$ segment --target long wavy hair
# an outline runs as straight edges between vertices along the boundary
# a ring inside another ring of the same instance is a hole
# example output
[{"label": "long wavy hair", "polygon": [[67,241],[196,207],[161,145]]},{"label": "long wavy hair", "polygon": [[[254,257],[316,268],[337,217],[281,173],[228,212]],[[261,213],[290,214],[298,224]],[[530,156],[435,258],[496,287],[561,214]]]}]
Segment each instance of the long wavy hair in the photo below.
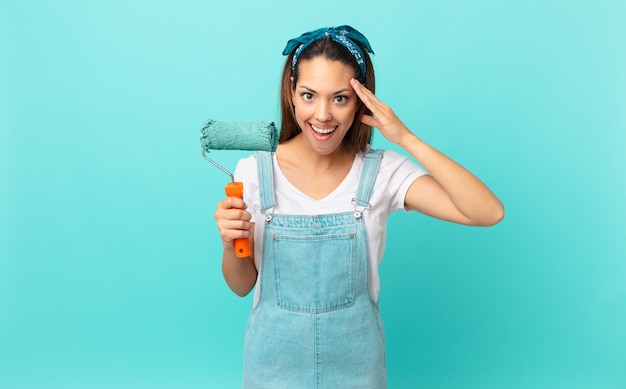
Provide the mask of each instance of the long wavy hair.
[{"label": "long wavy hair", "polygon": [[[329,38],[317,40],[302,51],[292,72],[291,65],[293,60],[294,52],[287,56],[282,73],[281,88],[281,112],[282,116],[279,143],[284,142],[296,136],[301,130],[296,120],[292,100],[292,96],[299,77],[299,64],[308,60],[320,57],[333,61],[337,61],[350,67],[354,70],[355,78],[375,94],[375,78],[374,71],[370,56],[364,48],[360,45],[364,55],[366,70],[365,78],[361,73],[360,69],[354,57],[347,48]],[[370,110],[359,100],[357,104],[357,108],[352,125],[346,134],[344,141],[352,145],[356,151],[365,151],[371,142],[372,132],[371,126],[365,125],[360,121],[360,117],[365,114],[371,114]]]}]

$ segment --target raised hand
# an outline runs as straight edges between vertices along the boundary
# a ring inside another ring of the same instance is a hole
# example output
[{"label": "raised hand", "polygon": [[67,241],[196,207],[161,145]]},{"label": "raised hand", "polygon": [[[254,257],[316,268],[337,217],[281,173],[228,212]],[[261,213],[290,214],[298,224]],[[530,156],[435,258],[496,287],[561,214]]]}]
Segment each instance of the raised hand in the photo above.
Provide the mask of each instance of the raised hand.
[{"label": "raised hand", "polygon": [[403,148],[431,174],[427,176],[422,176],[413,183],[406,194],[405,201],[406,207],[440,219],[471,225],[492,225],[500,221],[505,213],[501,202],[479,179],[466,169],[442,153],[425,143],[411,132],[394,113],[390,107],[378,99],[375,95],[353,78],[351,84],[361,101],[369,108],[373,115],[363,115],[361,121],[366,124],[378,128],[385,138]]},{"label": "raised hand", "polygon": [[369,90],[356,79],[351,79],[351,85],[360,99],[372,113],[374,116],[364,115],[359,119],[365,124],[378,128],[385,138],[390,141],[401,146],[406,142],[409,137],[415,136],[398,117],[389,106],[380,100]]}]

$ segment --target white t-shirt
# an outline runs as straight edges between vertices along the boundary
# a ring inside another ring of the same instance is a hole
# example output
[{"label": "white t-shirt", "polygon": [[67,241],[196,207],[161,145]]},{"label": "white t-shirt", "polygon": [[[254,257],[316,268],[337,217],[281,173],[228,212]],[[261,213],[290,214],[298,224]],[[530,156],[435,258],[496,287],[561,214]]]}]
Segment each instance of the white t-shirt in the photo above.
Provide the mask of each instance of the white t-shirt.
[{"label": "white t-shirt", "polygon": [[[409,186],[418,178],[427,173],[420,167],[406,157],[388,149],[384,153],[370,202],[372,207],[364,212],[365,221],[368,237],[370,257],[370,292],[374,301],[378,301],[380,286],[378,266],[383,257],[385,245],[387,219],[390,213],[404,209],[404,199]],[[300,191],[288,181],[281,171],[274,153],[273,160],[275,196],[276,204],[273,213],[296,215],[318,215],[354,211],[354,206],[350,201],[355,197],[364,164],[364,154],[358,153],[348,174],[336,189],[324,198],[319,200],[313,199]],[[253,155],[239,161],[234,174],[236,181],[244,182],[244,200],[248,206],[247,210],[252,213],[253,221],[262,221],[255,224],[255,264],[259,274],[258,283],[260,279],[264,225],[264,216],[261,212],[256,159]],[[258,301],[260,288],[256,287],[254,297],[254,305]]]}]

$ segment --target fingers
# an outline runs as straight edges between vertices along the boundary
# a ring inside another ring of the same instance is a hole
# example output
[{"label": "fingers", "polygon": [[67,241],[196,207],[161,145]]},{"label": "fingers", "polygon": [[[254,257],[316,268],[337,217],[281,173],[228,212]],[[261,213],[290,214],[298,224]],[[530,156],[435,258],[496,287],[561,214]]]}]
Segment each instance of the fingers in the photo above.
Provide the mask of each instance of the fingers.
[{"label": "fingers", "polygon": [[[366,88],[357,80],[353,78],[353,79],[350,80],[351,85],[360,99],[371,111],[372,108],[371,106],[370,95],[374,95]],[[366,93],[369,92],[370,94]]]},{"label": "fingers", "polygon": [[380,100],[368,89],[355,79],[351,79],[351,84],[361,100],[373,114],[372,116],[368,115],[361,118],[361,120],[364,124],[372,126],[380,129],[381,125],[386,124],[392,116],[392,111],[387,105]]},{"label": "fingers", "polygon": [[366,125],[378,128],[379,126],[379,121],[375,118],[369,115],[362,115],[360,119],[362,123],[363,123]]},{"label": "fingers", "polygon": [[374,94],[364,86],[357,79],[351,79],[351,85],[360,99],[367,107],[371,111],[372,115],[364,115],[359,119],[362,123],[379,129],[385,138],[394,143],[401,144],[405,137],[410,131],[401,121],[390,107],[377,98]]},{"label": "fingers", "polygon": [[247,208],[247,206],[243,200],[243,199],[235,197],[227,197],[218,203],[218,209],[221,208],[227,209],[234,208],[243,209]]},{"label": "fingers", "polygon": [[230,244],[234,239],[250,237],[254,223],[250,222],[252,216],[251,213],[245,210],[246,205],[244,201],[238,198],[232,197],[228,197],[218,203],[217,209],[214,215],[218,229],[223,241]]},{"label": "fingers", "polygon": [[364,86],[356,79],[351,79],[351,85],[363,103],[371,110],[374,115],[378,115],[383,107],[385,106],[371,91]]},{"label": "fingers", "polygon": [[[372,113],[374,115],[378,115],[378,110],[374,102],[379,101],[372,92],[365,87],[357,80],[353,78],[350,82],[357,95],[360,99]],[[361,115],[360,121],[366,125],[378,128],[380,125],[379,120],[373,116],[369,115]]]}]

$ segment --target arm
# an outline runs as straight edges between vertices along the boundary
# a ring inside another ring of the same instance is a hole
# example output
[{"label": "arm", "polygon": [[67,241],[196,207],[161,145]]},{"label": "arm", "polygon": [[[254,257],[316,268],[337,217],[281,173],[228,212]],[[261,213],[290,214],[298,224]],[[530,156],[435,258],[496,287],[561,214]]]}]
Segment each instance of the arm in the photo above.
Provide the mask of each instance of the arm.
[{"label": "arm", "polygon": [[243,200],[233,197],[227,197],[218,204],[217,210],[214,215],[222,240],[223,247],[222,264],[222,271],[225,280],[233,292],[242,297],[246,296],[252,289],[256,283],[257,273],[253,256],[242,258],[237,258],[233,245],[233,240],[239,238],[249,238],[251,244],[252,252],[254,252],[253,235],[254,227],[254,223],[250,222],[251,218],[251,214],[245,210],[245,204]]},{"label": "arm", "polygon": [[405,207],[444,220],[468,225],[489,226],[497,223],[504,217],[504,208],[499,199],[473,174],[451,159],[427,144],[410,131],[387,105],[383,103],[372,93],[364,87],[356,80],[352,80],[352,86],[363,103],[370,109],[374,116],[365,115],[360,119],[363,123],[378,128],[385,138],[403,148],[430,173],[415,180],[409,188],[405,198]]}]

